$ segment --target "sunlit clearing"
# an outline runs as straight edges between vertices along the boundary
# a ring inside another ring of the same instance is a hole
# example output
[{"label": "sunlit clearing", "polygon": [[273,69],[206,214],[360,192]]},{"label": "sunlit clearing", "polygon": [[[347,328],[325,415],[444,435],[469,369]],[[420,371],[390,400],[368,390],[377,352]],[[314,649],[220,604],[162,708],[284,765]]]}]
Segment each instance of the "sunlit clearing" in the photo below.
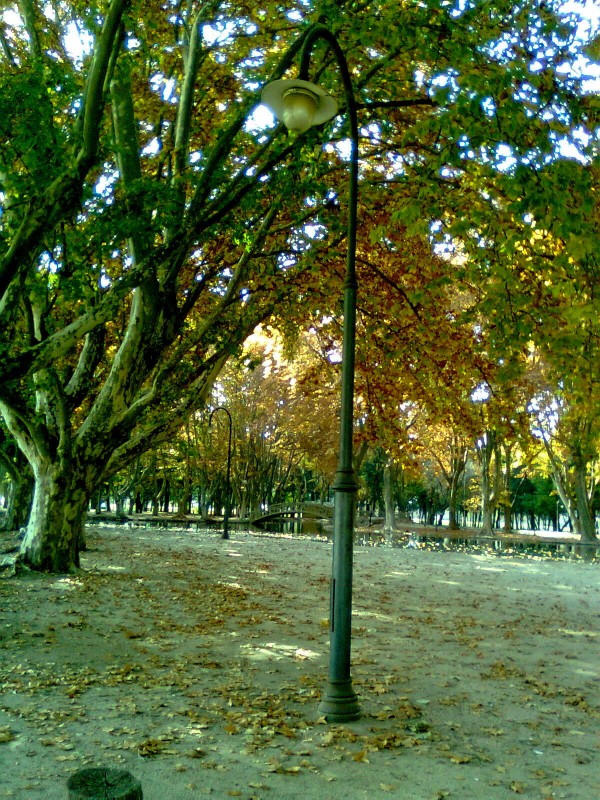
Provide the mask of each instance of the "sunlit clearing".
[{"label": "sunlit clearing", "polygon": [[578,637],[582,637],[582,636],[595,638],[599,635],[597,631],[587,630],[559,629],[559,632],[569,636]]},{"label": "sunlit clearing", "polygon": [[478,567],[476,568],[482,571],[493,572],[502,573],[506,571],[506,570],[502,568],[488,567]]},{"label": "sunlit clearing", "polygon": [[279,661],[285,659],[290,659],[300,661],[312,659],[320,657],[320,653],[291,645],[287,645],[270,642],[261,645],[257,644],[245,644],[240,647],[241,651],[246,657],[257,660],[272,660]]},{"label": "sunlit clearing", "polygon": [[352,618],[367,618],[380,620],[385,621],[389,621],[394,618],[390,615],[367,611],[362,611],[354,609],[352,612]]},{"label": "sunlit clearing", "polygon": [[72,590],[83,587],[83,582],[78,578],[69,576],[67,577],[61,578],[54,582],[52,585],[53,588],[58,588]]}]

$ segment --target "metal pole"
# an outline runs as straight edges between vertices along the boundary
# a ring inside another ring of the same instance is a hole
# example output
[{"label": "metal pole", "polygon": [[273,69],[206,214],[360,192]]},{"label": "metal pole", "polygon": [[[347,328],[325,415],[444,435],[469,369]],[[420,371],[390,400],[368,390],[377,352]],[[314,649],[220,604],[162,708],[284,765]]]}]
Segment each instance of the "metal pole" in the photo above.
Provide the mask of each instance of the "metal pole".
[{"label": "metal pole", "polygon": [[330,611],[330,655],[328,680],[318,709],[330,722],[346,722],[360,718],[360,706],[351,679],[351,634],[354,520],[357,485],[353,462],[353,422],[357,278],[355,266],[356,250],[358,180],[358,128],[356,106],[351,78],[345,56],[333,33],[323,26],[318,25],[307,34],[302,50],[300,79],[307,80],[312,46],[318,39],[324,39],[335,55],[342,77],[350,126],[351,146],[349,172],[349,197],[346,270],[344,286],[344,311],[341,380],[340,440],[338,466],[333,487],[335,493],[334,514],[334,535]]},{"label": "metal pole", "polygon": [[229,522],[231,498],[231,483],[230,478],[232,447],[232,418],[230,412],[223,406],[213,409],[209,417],[209,427],[211,426],[213,414],[219,411],[223,411],[227,414],[229,422],[228,450],[227,459],[226,484],[226,493],[224,513],[224,523],[222,539],[229,539]]}]

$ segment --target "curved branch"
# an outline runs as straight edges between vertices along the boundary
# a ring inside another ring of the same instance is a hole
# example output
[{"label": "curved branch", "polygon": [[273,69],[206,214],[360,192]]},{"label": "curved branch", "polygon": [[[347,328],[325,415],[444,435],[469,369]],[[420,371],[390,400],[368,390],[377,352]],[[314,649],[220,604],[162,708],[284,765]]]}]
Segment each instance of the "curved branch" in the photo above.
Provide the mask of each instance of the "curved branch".
[{"label": "curved branch", "polygon": [[24,20],[26,29],[29,39],[32,54],[35,59],[41,59],[42,53],[40,42],[35,21],[35,8],[32,0],[20,0],[20,5]]},{"label": "curved branch", "polygon": [[174,177],[176,178],[185,171],[187,164],[187,155],[193,104],[194,89],[202,52],[199,32],[202,10],[194,19],[191,29],[188,45],[183,84],[181,92],[175,127],[174,156]]},{"label": "curved branch", "polygon": [[82,138],[82,147],[77,157],[77,163],[80,175],[84,175],[92,164],[95,157],[98,141],[101,115],[103,110],[103,96],[110,67],[113,62],[113,53],[115,41],[119,35],[122,18],[130,0],[112,0],[94,55],[84,94],[80,123]]}]

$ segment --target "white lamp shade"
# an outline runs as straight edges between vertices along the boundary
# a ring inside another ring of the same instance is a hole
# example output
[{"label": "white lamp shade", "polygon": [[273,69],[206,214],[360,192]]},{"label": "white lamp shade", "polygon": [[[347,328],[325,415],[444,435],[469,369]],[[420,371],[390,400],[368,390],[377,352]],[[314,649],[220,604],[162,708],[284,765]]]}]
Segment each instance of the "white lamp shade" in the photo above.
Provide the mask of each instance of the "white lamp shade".
[{"label": "white lamp shade", "polygon": [[320,125],[332,118],[337,113],[338,107],[337,101],[322,88],[310,82],[297,79],[295,80],[277,80],[265,86],[261,94],[261,100],[288,129],[302,132],[314,125]]}]

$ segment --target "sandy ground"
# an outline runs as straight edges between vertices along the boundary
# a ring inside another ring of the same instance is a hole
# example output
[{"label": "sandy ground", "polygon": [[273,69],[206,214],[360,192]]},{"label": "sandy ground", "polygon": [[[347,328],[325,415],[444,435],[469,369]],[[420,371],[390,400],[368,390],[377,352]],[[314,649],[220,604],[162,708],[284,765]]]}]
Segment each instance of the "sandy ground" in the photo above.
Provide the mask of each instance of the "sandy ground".
[{"label": "sandy ground", "polygon": [[594,800],[600,799],[600,564],[470,553],[370,547],[356,547],[353,676],[364,714],[360,721],[344,726],[327,724],[318,715],[318,699],[326,679],[328,656],[328,605],[331,545],[325,542],[237,533],[226,543],[216,533],[92,527],[81,573],[71,577],[30,574],[0,580],[0,798],[66,800],[68,776],[85,766],[115,766],[128,770],[141,780],[145,800],[190,800],[205,797],[268,800],[278,798],[377,800],[381,798],[487,800],[515,798]]}]

